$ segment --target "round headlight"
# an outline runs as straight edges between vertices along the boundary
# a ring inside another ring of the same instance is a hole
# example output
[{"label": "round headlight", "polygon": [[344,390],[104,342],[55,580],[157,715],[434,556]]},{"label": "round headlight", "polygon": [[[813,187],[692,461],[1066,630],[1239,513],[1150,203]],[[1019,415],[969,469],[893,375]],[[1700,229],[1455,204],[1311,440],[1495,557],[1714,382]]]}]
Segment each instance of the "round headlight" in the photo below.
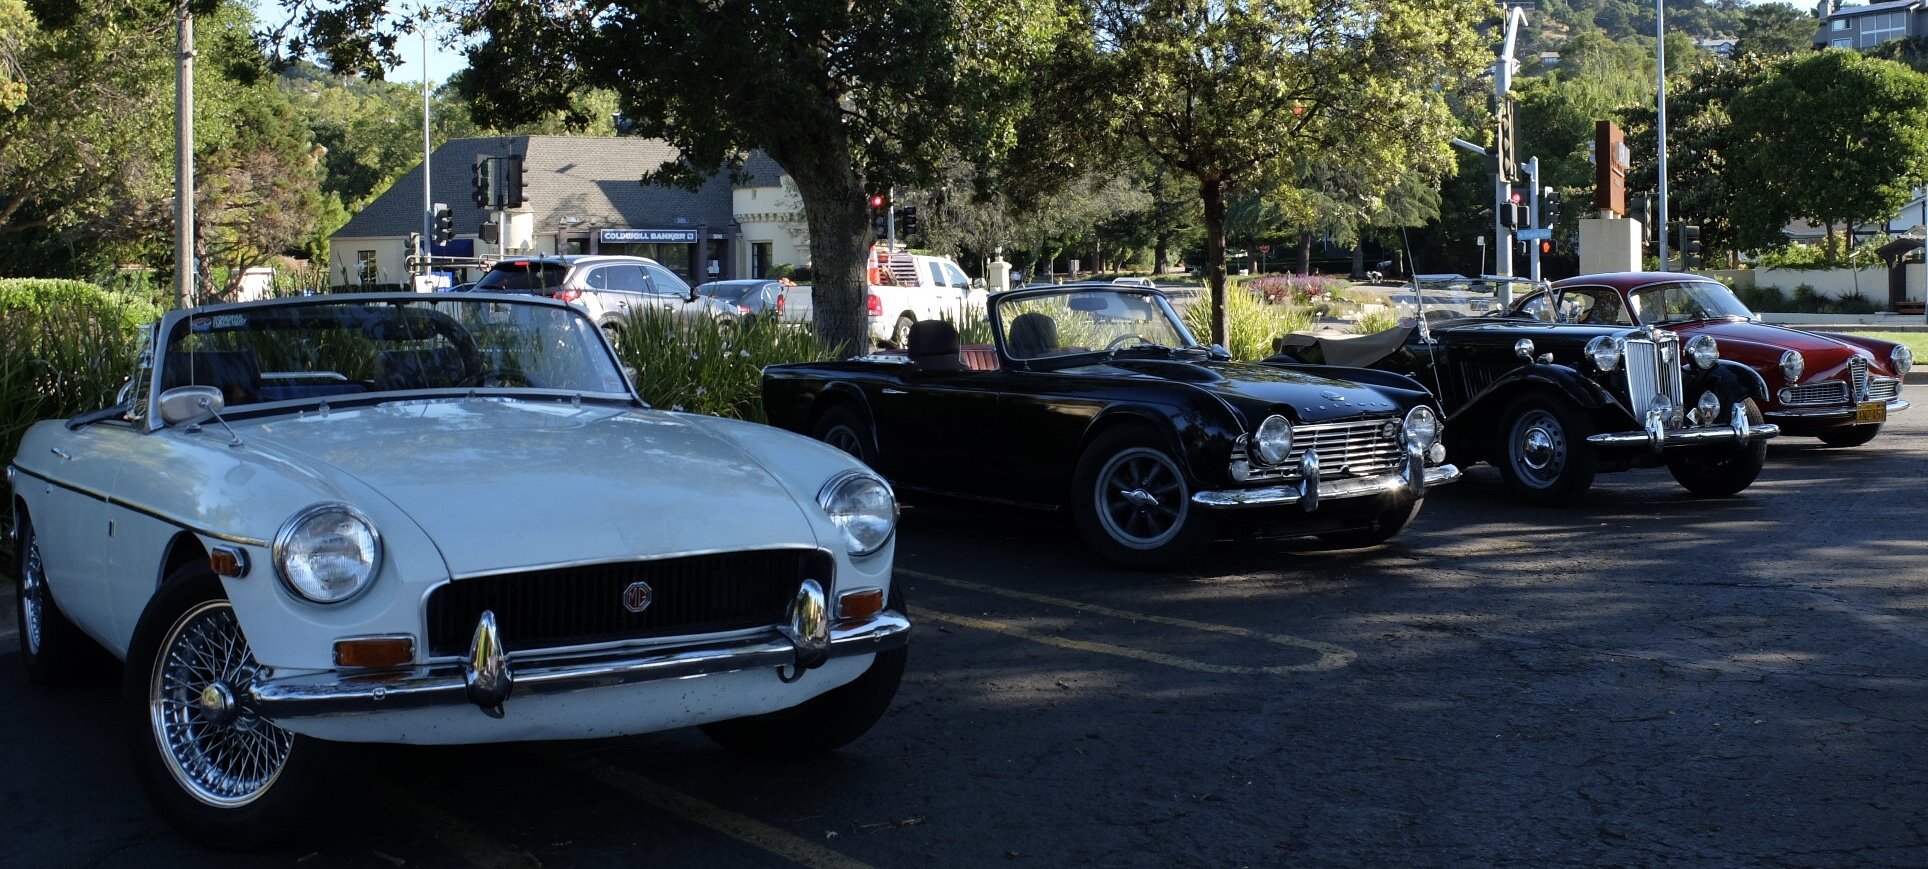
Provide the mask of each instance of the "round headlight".
[{"label": "round headlight", "polygon": [[1266,465],[1276,465],[1285,461],[1289,455],[1293,440],[1293,428],[1284,416],[1273,414],[1264,419],[1258,427],[1254,439],[1256,457]]},{"label": "round headlight", "polygon": [[374,528],[362,514],[345,504],[323,503],[306,508],[285,523],[277,534],[273,546],[273,556],[278,576],[291,591],[305,599],[319,603],[338,603],[354,597],[371,584],[379,568],[381,556],[381,541]]},{"label": "round headlight", "polygon": [[1695,366],[1703,370],[1712,368],[1719,357],[1717,342],[1711,335],[1698,335],[1688,341],[1686,349]]},{"label": "round headlight", "polygon": [[1423,452],[1430,449],[1438,440],[1442,426],[1436,414],[1427,406],[1419,405],[1411,409],[1405,416],[1402,427],[1404,442],[1409,447],[1415,447]]},{"label": "round headlight", "polygon": [[1717,421],[1721,406],[1720,398],[1712,391],[1705,391],[1697,401],[1698,422],[1702,425],[1712,425]]},{"label": "round headlight", "polygon": [[1616,368],[1621,360],[1623,352],[1622,342],[1609,336],[1602,335],[1594,338],[1586,345],[1585,352],[1594,365],[1602,372],[1610,372]]},{"label": "round headlight", "polygon": [[1890,356],[1890,363],[1897,376],[1905,375],[1912,369],[1912,351],[1908,346],[1897,344],[1892,350]]},{"label": "round headlight", "polygon": [[897,504],[888,484],[873,475],[858,471],[848,471],[834,478],[824,486],[818,497],[818,503],[832,521],[843,533],[847,550],[853,555],[861,556],[876,552],[891,538],[898,516]]},{"label": "round headlight", "polygon": [[1791,385],[1797,383],[1804,371],[1804,359],[1798,351],[1788,349],[1779,360],[1779,367],[1787,383]]}]

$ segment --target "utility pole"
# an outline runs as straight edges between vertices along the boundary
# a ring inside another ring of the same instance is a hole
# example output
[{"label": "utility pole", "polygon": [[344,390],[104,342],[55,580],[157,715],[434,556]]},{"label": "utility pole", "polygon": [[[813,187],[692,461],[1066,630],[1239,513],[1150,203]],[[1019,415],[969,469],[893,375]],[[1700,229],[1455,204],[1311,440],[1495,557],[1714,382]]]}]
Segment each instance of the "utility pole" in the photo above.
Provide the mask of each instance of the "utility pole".
[{"label": "utility pole", "polygon": [[417,254],[418,274],[427,275],[431,271],[428,258],[434,216],[431,176],[430,94],[429,59],[429,30],[427,14],[424,10],[422,28],[422,81],[423,187],[423,232]]},{"label": "utility pole", "polygon": [[1669,253],[1667,231],[1669,217],[1668,198],[1666,83],[1665,65],[1666,61],[1664,0],[1656,0],[1656,22],[1658,83],[1657,104],[1658,183],[1657,188],[1658,204],[1656,233],[1659,271],[1669,271]]},{"label": "utility pole", "polygon": [[[1535,155],[1526,163],[1526,175],[1530,185],[1529,201],[1529,226],[1536,230],[1541,229],[1540,203],[1541,193],[1539,160]],[[1536,284],[1541,280],[1541,245],[1538,239],[1530,241],[1529,258],[1529,278]]]},{"label": "utility pole", "polygon": [[1505,11],[1504,40],[1493,68],[1496,129],[1495,151],[1498,157],[1494,185],[1494,275],[1512,276],[1513,236],[1502,215],[1503,211],[1511,207],[1513,174],[1517,168],[1514,164],[1516,134],[1510,88],[1515,65],[1514,56],[1519,31],[1527,24],[1525,13],[1519,6],[1508,6]]},{"label": "utility pole", "polygon": [[887,237],[887,251],[895,253],[896,237],[896,192],[893,184],[889,189],[886,205]]},{"label": "utility pole", "polygon": [[175,293],[177,308],[193,307],[197,282],[197,263],[195,247],[195,188],[193,154],[194,141],[193,118],[193,60],[195,56],[192,17],[185,0],[177,8],[177,125],[175,269]]}]

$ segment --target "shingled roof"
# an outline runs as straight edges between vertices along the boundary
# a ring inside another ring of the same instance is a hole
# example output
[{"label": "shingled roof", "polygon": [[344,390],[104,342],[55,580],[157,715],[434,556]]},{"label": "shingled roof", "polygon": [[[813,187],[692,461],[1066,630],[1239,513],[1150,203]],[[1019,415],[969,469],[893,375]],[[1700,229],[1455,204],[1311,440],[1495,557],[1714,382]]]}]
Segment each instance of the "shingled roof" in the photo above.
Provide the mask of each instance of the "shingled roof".
[{"label": "shingled roof", "polygon": [[[642,175],[677,157],[677,150],[662,140],[625,137],[510,136],[450,140],[431,155],[433,200],[451,206],[456,235],[475,235],[489,214],[471,202],[472,168],[476,156],[524,155],[525,199],[538,233],[558,228],[565,217],[580,227],[728,227],[733,221],[729,173],[718,173],[697,192],[640,183]],[[395,237],[422,230],[421,169],[419,163],[348,222],[335,236],[347,238]],[[752,154],[745,167],[756,177],[747,186],[775,185],[781,170],[766,155]]]}]

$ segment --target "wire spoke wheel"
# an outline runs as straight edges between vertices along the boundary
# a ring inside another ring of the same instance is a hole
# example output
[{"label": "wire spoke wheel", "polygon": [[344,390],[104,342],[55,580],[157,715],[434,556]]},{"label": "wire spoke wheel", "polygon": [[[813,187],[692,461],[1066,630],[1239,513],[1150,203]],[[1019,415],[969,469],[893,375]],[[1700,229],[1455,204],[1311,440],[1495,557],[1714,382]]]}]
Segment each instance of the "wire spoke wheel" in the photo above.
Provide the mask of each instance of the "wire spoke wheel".
[{"label": "wire spoke wheel", "polygon": [[37,541],[30,539],[23,557],[19,604],[22,612],[22,637],[27,654],[37,655],[41,651],[45,628],[45,620],[50,599],[40,552]]},{"label": "wire spoke wheel", "polygon": [[227,600],[209,600],[191,608],[174,622],[157,653],[148,684],[149,720],[165,766],[182,789],[205,805],[227,809],[249,805],[271,788],[288,762],[295,737],[257,714],[246,702],[249,688],[260,672]]}]

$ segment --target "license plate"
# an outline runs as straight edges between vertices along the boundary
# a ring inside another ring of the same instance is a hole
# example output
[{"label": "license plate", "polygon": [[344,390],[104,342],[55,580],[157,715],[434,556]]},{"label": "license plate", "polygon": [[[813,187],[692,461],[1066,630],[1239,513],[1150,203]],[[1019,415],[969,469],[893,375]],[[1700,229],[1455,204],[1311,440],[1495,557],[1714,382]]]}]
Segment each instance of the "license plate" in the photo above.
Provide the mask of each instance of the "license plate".
[{"label": "license plate", "polygon": [[1886,403],[1881,401],[1858,402],[1856,409],[1856,423],[1875,423],[1886,422]]}]

